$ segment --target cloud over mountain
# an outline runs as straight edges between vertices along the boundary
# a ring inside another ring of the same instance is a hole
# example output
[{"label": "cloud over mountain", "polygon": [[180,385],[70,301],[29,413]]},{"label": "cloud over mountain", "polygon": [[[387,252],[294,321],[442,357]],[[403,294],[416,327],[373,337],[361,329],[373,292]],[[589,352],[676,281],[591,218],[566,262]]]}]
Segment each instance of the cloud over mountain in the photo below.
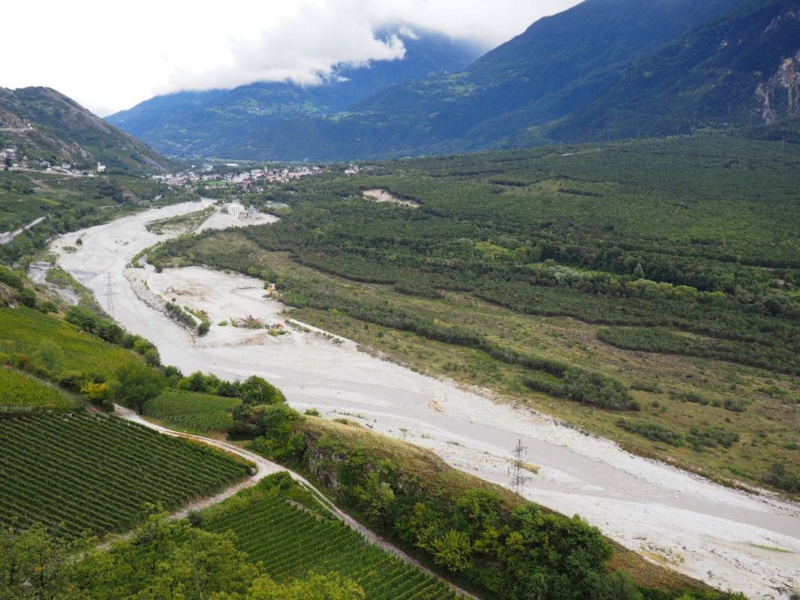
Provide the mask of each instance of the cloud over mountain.
[{"label": "cloud over mountain", "polygon": [[[34,85],[55,87],[102,115],[113,112],[153,96],[180,90],[230,87],[254,81],[293,81],[311,85],[336,63],[402,59],[405,47],[397,38],[377,38],[374,32],[386,26],[404,23],[441,32],[455,38],[472,40],[487,49],[521,32],[534,20],[576,4],[579,0],[496,0],[490,4],[482,0],[297,0],[293,2],[230,0],[222,4],[201,1],[173,0],[122,0],[112,3],[95,0],[78,0],[68,3],[49,1],[43,3],[13,2],[4,8],[4,44],[10,48],[25,48],[4,65],[0,86],[13,88]],[[31,27],[36,27],[36,39],[47,43],[31,43]]]}]

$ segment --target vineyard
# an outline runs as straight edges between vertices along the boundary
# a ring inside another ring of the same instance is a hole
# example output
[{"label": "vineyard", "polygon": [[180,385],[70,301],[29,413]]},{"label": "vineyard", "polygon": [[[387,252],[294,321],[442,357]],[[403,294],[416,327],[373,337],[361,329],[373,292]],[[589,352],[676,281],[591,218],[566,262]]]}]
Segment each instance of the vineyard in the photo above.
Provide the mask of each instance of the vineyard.
[{"label": "vineyard", "polygon": [[62,392],[57,389],[40,382],[29,376],[0,366],[0,407],[6,408],[11,407],[74,408],[75,402],[70,399]]},{"label": "vineyard", "polygon": [[117,418],[76,414],[19,415],[0,414],[0,524],[24,527],[40,521],[58,535],[69,538],[129,530],[144,517],[148,504],[158,505],[167,510],[181,506],[193,499],[210,495],[245,477],[249,466],[209,447],[158,434],[144,427]]},{"label": "vineyard", "polygon": [[224,431],[233,423],[231,411],[242,402],[237,398],[229,398],[208,394],[191,392],[169,388],[156,398],[147,402],[144,408],[144,414],[163,423],[168,426],[193,433],[208,433]]},{"label": "vineyard", "polygon": [[56,375],[69,371],[84,372],[90,367],[93,373],[108,375],[113,373],[121,366],[134,362],[138,359],[132,352],[105,342],[81,331],[66,322],[25,307],[19,307],[15,309],[0,309],[0,358],[4,354],[9,355],[3,360],[11,360],[25,367],[32,366],[38,371]]},{"label": "vineyard", "polygon": [[205,528],[218,534],[231,529],[236,535],[237,548],[248,553],[253,561],[262,561],[267,574],[278,583],[308,576],[310,571],[320,574],[337,572],[356,581],[370,599],[453,598],[459,597],[442,582],[405,563],[398,558],[368,543],[357,533],[339,521],[322,517],[305,506],[276,494],[272,491],[247,505],[241,501],[223,513],[209,519]]}]

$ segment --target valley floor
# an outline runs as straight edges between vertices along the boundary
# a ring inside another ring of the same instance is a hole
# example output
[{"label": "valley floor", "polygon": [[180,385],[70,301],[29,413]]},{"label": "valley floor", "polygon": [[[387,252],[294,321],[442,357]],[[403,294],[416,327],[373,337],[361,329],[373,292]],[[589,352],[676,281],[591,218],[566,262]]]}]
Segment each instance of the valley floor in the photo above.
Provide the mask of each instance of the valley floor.
[{"label": "valley floor", "polygon": [[[266,297],[261,280],[196,268],[168,269],[161,273],[127,266],[136,253],[166,238],[146,231],[144,223],[200,209],[207,204],[189,203],[150,211],[62,237],[53,246],[61,266],[95,294],[116,320],[132,332],[146,337],[158,347],[164,363],[176,365],[186,374],[199,369],[226,378],[243,378],[256,373],[279,386],[295,409],[315,408],[328,417],[341,417],[433,450],[455,466],[490,481],[508,484],[513,450],[519,439],[527,449],[527,461],[540,467],[521,490],[527,498],[569,515],[577,513],[614,539],[649,558],[723,589],[735,589],[757,598],[787,597],[790,590],[800,587],[800,507],[765,494],[758,496],[732,490],[665,465],[628,454],[612,442],[580,433],[530,409],[495,402],[479,390],[466,390],[449,381],[431,378],[360,351],[354,343],[287,323],[286,307]],[[154,308],[159,301],[171,300],[208,314],[212,324],[209,334],[199,339]],[[287,333],[271,336],[266,329],[233,328],[230,322],[250,316],[269,324],[280,323]]]}]

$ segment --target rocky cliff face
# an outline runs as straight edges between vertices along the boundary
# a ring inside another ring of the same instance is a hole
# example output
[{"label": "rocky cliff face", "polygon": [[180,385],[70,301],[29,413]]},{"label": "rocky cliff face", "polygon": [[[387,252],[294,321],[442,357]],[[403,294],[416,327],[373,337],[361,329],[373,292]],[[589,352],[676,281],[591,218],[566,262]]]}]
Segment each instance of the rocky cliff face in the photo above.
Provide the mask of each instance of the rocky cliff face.
[{"label": "rocky cliff face", "polygon": [[760,83],[756,90],[756,98],[759,104],[761,117],[765,124],[771,124],[781,117],[796,118],[800,115],[800,49],[794,55],[784,59],[778,69],[766,83]]}]

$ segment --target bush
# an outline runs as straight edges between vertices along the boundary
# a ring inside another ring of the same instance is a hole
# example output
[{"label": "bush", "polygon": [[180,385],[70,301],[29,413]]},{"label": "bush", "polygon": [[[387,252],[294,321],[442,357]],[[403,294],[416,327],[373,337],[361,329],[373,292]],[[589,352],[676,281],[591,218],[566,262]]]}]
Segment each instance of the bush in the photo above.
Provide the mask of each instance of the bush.
[{"label": "bush", "polygon": [[241,399],[243,403],[248,405],[277,404],[286,402],[285,397],[281,391],[261,377],[255,376],[251,376],[239,385],[237,396]]},{"label": "bush", "polygon": [[90,378],[85,373],[77,371],[67,371],[60,374],[56,380],[58,385],[70,391],[76,392],[80,392],[82,387]]},{"label": "bush", "polygon": [[725,399],[722,406],[726,410],[739,413],[745,412],[747,408],[748,403],[744,400],[740,399]]},{"label": "bush", "polygon": [[203,319],[197,328],[197,332],[200,337],[205,336],[208,332],[210,328],[211,322],[207,319]]},{"label": "bush", "polygon": [[528,378],[523,381],[528,388],[557,397],[564,397],[572,400],[606,409],[617,410],[640,410],[640,406],[630,394],[623,384],[616,380],[602,375],[567,366],[541,365],[547,369],[549,375],[542,375],[536,378]]},{"label": "bush", "polygon": [[83,385],[80,390],[82,394],[88,398],[92,403],[101,405],[105,402],[112,399],[113,395],[112,391],[108,384],[102,383],[89,382]]},{"label": "bush", "polygon": [[235,441],[246,440],[252,440],[260,435],[259,426],[255,424],[237,420],[230,425],[227,430],[228,439]]},{"label": "bush", "polygon": [[656,423],[646,422],[634,422],[623,419],[619,419],[615,425],[629,432],[634,433],[651,440],[663,442],[675,447],[679,447],[684,445],[684,439],[680,434],[669,428]]},{"label": "bush", "polygon": [[729,432],[719,428],[709,428],[702,430],[696,427],[692,427],[687,439],[694,449],[700,451],[706,447],[713,448],[721,445],[725,448],[729,448],[740,439],[738,433]]},{"label": "bush", "polygon": [[35,293],[31,290],[27,288],[23,288],[15,294],[15,299],[21,304],[30,308],[36,308],[36,297]]},{"label": "bush", "polygon": [[635,582],[620,571],[614,572],[598,578],[592,587],[589,597],[590,600],[641,600],[642,596]]},{"label": "bush", "polygon": [[762,478],[764,482],[777,488],[790,493],[800,493],[800,476],[790,473],[782,462],[775,462],[772,466],[769,472],[765,474]]},{"label": "bush", "polygon": [[23,279],[6,266],[0,265],[0,282],[20,292],[24,287],[24,283]]}]

